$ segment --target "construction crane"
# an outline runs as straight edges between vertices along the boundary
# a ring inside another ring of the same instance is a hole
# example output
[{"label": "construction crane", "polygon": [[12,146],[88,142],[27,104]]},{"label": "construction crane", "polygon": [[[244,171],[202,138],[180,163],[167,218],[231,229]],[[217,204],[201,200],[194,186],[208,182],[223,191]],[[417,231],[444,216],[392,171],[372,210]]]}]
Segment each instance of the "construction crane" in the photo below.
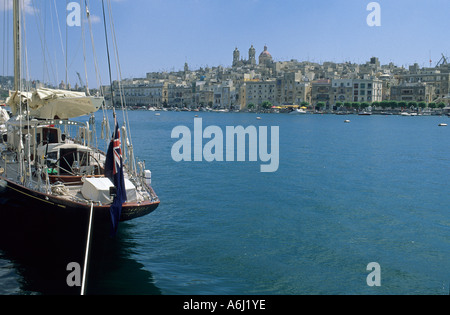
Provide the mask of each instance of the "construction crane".
[{"label": "construction crane", "polygon": [[82,90],[86,90],[85,91],[87,95],[90,95],[89,89],[88,88],[84,83],[79,72],[76,72],[80,82],[81,87],[80,85],[80,89]]},{"label": "construction crane", "polygon": [[436,67],[438,67],[442,65],[446,65],[448,64],[447,59],[444,55],[443,53],[441,58],[436,65]]},{"label": "construction crane", "polygon": [[79,72],[76,72],[80,82],[80,86],[81,88],[84,87],[84,84],[82,80],[81,76]]}]

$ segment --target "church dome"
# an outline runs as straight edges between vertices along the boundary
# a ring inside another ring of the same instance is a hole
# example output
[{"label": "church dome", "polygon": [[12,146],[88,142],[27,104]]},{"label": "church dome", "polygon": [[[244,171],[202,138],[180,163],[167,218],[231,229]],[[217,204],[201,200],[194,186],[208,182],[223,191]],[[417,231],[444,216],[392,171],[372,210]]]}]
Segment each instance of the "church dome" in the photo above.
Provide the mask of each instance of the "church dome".
[{"label": "church dome", "polygon": [[272,61],[272,57],[270,53],[268,52],[267,47],[268,46],[264,46],[264,51],[260,54],[259,58],[259,62],[260,64],[264,64],[268,62]]},{"label": "church dome", "polygon": [[267,47],[268,46],[264,46],[264,51],[259,55],[261,56],[271,57],[270,58],[272,57],[270,53],[268,52]]}]

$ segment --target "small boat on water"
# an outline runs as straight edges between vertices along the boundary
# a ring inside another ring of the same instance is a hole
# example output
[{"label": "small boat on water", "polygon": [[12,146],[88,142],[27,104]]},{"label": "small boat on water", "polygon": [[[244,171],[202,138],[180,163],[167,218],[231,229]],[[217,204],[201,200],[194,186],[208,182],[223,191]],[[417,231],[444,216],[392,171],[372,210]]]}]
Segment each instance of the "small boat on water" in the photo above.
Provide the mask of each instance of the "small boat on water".
[{"label": "small boat on water", "polygon": [[444,127],[449,126],[445,123],[442,123],[437,126],[441,127]]},{"label": "small boat on water", "polygon": [[288,113],[291,115],[300,115],[307,114],[307,113],[304,109],[300,108],[301,109],[295,109]]}]

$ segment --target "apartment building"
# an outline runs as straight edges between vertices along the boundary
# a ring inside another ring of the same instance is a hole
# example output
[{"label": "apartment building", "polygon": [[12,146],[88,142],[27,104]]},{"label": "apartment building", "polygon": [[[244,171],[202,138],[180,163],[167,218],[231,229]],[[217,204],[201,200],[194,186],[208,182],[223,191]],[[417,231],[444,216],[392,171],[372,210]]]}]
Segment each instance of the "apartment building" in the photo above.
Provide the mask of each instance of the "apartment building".
[{"label": "apartment building", "polygon": [[300,104],[303,102],[311,102],[311,84],[308,82],[302,82],[302,72],[292,72],[290,73],[285,73],[283,77],[276,79],[276,94],[275,101],[274,105],[291,105]]},{"label": "apartment building", "polygon": [[340,103],[349,102],[353,102],[353,80],[351,79],[333,79],[332,82],[332,87],[330,92],[331,94],[330,98],[333,103],[336,104],[336,102],[342,102]]},{"label": "apartment building", "polygon": [[403,101],[428,102],[426,103],[432,102],[435,96],[435,87],[433,84],[418,82],[416,83],[403,83],[397,86],[391,86],[391,100],[399,101]]},{"label": "apartment building", "polygon": [[249,104],[253,104],[256,106],[261,106],[264,101],[268,101],[274,105],[276,101],[275,97],[276,93],[276,81],[274,80],[261,81],[257,80],[250,80],[244,82],[240,89],[241,99],[241,109],[247,108]]},{"label": "apartment building", "polygon": [[[400,77],[400,82],[399,86],[408,83],[412,84],[425,83],[430,86],[429,91],[433,90],[432,91],[431,101],[441,98],[445,98],[450,92],[450,73],[444,73],[439,69],[433,68],[429,68],[419,69],[417,65],[410,67],[409,73],[405,74]],[[421,90],[418,87],[417,90]]]},{"label": "apartment building", "polygon": [[377,79],[353,79],[353,102],[366,102],[370,103],[375,102],[381,102],[383,95],[382,91],[383,87],[382,81]]},{"label": "apartment building", "polygon": [[317,80],[312,82],[311,87],[311,101],[312,105],[316,106],[319,102],[321,102],[325,103],[326,107],[330,107],[330,96],[332,89],[332,85],[331,80]]}]

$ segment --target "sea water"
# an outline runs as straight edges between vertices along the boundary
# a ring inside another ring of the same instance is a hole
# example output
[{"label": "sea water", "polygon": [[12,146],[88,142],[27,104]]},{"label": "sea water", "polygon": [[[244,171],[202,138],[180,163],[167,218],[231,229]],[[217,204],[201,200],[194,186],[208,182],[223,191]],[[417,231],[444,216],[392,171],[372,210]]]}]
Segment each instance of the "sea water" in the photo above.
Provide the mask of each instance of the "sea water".
[{"label": "sea water", "polygon": [[[152,185],[162,202],[154,213],[121,225],[118,238],[98,253],[93,253],[89,275],[88,294],[162,294],[166,295],[235,294],[271,294],[449,294],[450,272],[450,196],[449,192],[450,160],[450,128],[437,126],[450,118],[442,116],[403,117],[397,116],[357,116],[187,112],[171,112],[131,111],[129,115],[132,139],[136,154],[152,172]],[[258,162],[175,162],[171,156],[171,149],[176,140],[171,138],[171,131],[178,125],[193,127],[195,114],[201,117],[204,125],[218,126],[224,130],[228,126],[279,126],[279,169],[273,173],[261,173]],[[0,251],[0,294],[40,294],[49,292],[48,283],[32,263],[11,257]],[[373,261],[380,265],[381,286],[369,287],[367,278],[371,271],[366,268]]]}]

